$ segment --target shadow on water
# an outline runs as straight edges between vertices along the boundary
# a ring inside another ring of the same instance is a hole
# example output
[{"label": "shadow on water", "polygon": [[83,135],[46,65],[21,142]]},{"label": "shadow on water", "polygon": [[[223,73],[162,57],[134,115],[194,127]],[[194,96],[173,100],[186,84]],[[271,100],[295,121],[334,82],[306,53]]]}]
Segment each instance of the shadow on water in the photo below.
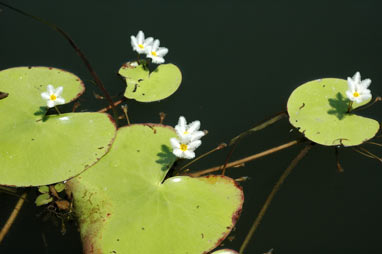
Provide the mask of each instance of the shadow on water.
[{"label": "shadow on water", "polygon": [[161,169],[162,171],[166,171],[169,169],[176,159],[176,157],[168,147],[164,145],[162,145],[161,148],[161,152],[156,155],[160,158],[157,160],[156,161],[157,163],[162,165]]},{"label": "shadow on water", "polygon": [[348,110],[348,106],[350,101],[348,98],[343,97],[341,93],[338,92],[335,99],[328,99],[329,103],[332,108],[326,112],[329,114],[337,115],[335,116],[340,120],[342,120],[345,116],[346,115]]}]

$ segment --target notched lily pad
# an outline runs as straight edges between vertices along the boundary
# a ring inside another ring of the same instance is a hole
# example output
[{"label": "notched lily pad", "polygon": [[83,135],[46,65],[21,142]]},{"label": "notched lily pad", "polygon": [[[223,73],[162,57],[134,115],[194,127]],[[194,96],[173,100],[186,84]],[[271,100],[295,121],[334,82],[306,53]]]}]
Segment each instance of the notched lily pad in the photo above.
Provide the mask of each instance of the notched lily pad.
[{"label": "notched lily pad", "polygon": [[[376,135],[380,127],[379,123],[372,119],[359,116],[354,112],[347,113],[349,101],[345,93],[348,88],[347,81],[342,79],[330,78],[326,78],[305,83],[294,90],[289,98],[287,105],[290,123],[295,127],[309,139],[314,142],[328,146],[344,145],[345,146],[354,146],[359,145],[372,138]],[[371,100],[359,104],[353,103],[353,109],[357,108],[366,104]]]},{"label": "notched lily pad", "polygon": [[149,70],[142,65],[137,65],[129,62],[120,67],[119,74],[125,79],[127,86],[124,96],[130,99],[134,99],[140,102],[151,102],[161,100],[170,96],[179,88],[182,79],[182,75],[178,67],[173,64],[160,64],[153,72],[149,73]]},{"label": "notched lily pad", "polygon": [[25,186],[34,186],[47,185],[66,180],[78,174],[96,162],[108,151],[116,132],[116,128],[113,122],[107,114],[95,113],[70,113],[45,116],[47,110],[46,101],[41,98],[41,93],[46,91],[48,83],[55,87],[64,86],[62,97],[68,102],[78,97],[85,90],[82,82],[77,76],[63,70],[45,67],[17,67],[0,71],[0,89],[8,92],[9,96],[5,99],[0,101],[0,185]]},{"label": "notched lily pad", "polygon": [[171,151],[169,139],[177,135],[172,128],[161,125],[131,125],[118,130],[116,139],[110,152],[98,163],[89,170],[68,182],[67,186],[72,191],[75,204],[76,213],[79,217],[80,229],[85,253],[138,253],[197,254],[206,253],[216,247],[228,234],[234,226],[242,208],[243,196],[241,188],[230,178],[222,176],[212,176],[197,178],[182,176],[171,177],[163,181],[175,158]]}]

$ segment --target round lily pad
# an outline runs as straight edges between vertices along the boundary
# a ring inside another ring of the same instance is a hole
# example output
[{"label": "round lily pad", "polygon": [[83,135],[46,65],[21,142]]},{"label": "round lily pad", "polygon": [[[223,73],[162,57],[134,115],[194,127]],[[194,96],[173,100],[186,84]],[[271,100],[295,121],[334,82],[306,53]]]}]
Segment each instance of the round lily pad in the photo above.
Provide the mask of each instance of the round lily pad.
[{"label": "round lily pad", "polygon": [[114,143],[109,153],[97,164],[79,176],[69,181],[67,186],[72,190],[76,212],[79,217],[80,229],[84,247],[84,253],[165,253],[170,254],[191,253],[206,253],[217,246],[224,239],[234,226],[242,207],[243,195],[241,188],[230,178],[222,176],[212,176],[197,178],[185,176],[178,176],[165,179],[166,174],[175,160],[169,140],[176,135],[172,128],[161,125],[132,125],[119,129]]},{"label": "round lily pad", "polygon": [[[334,146],[338,145],[349,146],[354,146],[359,145],[374,137],[378,131],[380,127],[379,123],[372,119],[360,116],[353,111],[348,112],[349,99],[347,98],[345,93],[348,88],[347,81],[342,79],[330,78],[326,78],[308,82],[300,86],[294,90],[288,100],[287,107],[290,123],[302,133],[310,140],[319,144],[327,146]],[[352,109],[355,109],[369,102],[369,100],[358,104],[353,102]]]},{"label": "round lily pad", "polygon": [[0,100],[0,184],[16,186],[35,186],[46,185],[64,181],[78,174],[96,162],[108,151],[116,132],[116,126],[107,114],[95,113],[69,113],[45,116],[47,110],[46,101],[41,97],[41,93],[46,91],[48,83],[56,87],[63,86],[62,97],[68,102],[77,98],[85,90],[82,81],[75,75],[60,69],[44,67],[17,67],[0,71],[0,89],[9,95],[4,99]]},{"label": "round lily pad", "polygon": [[127,85],[124,96],[130,99],[134,99],[140,102],[151,102],[161,100],[170,96],[179,88],[182,79],[182,75],[178,67],[173,64],[160,64],[151,74],[148,69],[142,64],[139,65],[130,63],[126,63],[120,68],[119,73],[125,80]]}]

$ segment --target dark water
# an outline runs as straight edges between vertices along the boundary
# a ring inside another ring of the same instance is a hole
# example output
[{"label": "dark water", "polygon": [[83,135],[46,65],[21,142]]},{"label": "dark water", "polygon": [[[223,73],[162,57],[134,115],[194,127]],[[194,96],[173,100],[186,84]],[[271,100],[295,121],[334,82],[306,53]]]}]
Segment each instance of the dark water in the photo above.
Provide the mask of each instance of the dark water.
[{"label": "dark water", "polygon": [[[185,115],[188,120],[199,119],[209,132],[197,152],[200,154],[233,137],[262,120],[284,109],[289,95],[298,85],[314,79],[328,77],[346,78],[357,71],[372,80],[371,90],[374,95],[382,95],[382,23],[380,1],[135,1],[41,1],[6,1],[17,7],[56,23],[68,32],[86,54],[111,94],[119,97],[126,86],[115,73],[123,63],[135,57],[130,45],[130,36],[142,28],[147,34],[160,39],[162,45],[170,49],[165,61],[177,64],[183,72],[183,81],[179,90],[172,96],[160,102],[145,104],[129,101],[130,118],[134,122],[159,122],[158,112],[167,112],[166,123],[174,126],[179,115]],[[263,253],[273,248],[275,253],[382,253],[382,247],[380,243],[382,223],[382,168],[380,162],[365,157],[348,149],[341,149],[341,162],[346,172],[338,173],[333,149],[315,146],[291,174],[276,197],[248,248],[247,253]],[[41,65],[62,68],[79,75],[88,85],[87,93],[81,97],[81,110],[96,110],[107,103],[93,99],[92,91],[100,93],[89,81],[91,77],[78,57],[66,41],[49,28],[4,8],[0,14],[1,52],[0,69],[25,65]],[[25,205],[10,232],[0,247],[0,253],[81,253],[81,244],[75,225],[68,225],[66,236],[60,236],[60,227],[35,215],[40,211],[34,207],[33,200]],[[224,242],[226,247],[239,248],[256,215],[279,176],[303,146],[297,146],[247,164],[244,168],[228,170],[231,177],[250,176],[250,180],[242,184],[246,199],[242,215],[233,234],[235,240]],[[273,126],[244,140],[233,155],[234,160],[287,142],[299,136],[285,119]],[[0,193],[1,223],[6,220],[17,198]],[[224,161],[227,151],[222,151],[194,165],[195,170],[217,165]],[[382,117],[381,104],[361,113],[380,121]],[[381,149],[374,148],[374,152],[381,155]]]}]

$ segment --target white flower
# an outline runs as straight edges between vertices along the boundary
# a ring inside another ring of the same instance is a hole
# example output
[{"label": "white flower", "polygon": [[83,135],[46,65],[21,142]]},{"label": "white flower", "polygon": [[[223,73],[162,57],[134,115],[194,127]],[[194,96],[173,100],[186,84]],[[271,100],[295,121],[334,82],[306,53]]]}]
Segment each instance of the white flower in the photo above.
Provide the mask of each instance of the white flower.
[{"label": "white flower", "polygon": [[371,83],[371,79],[366,79],[362,81],[361,82],[361,77],[359,72],[356,72],[353,78],[348,77],[347,79],[348,83],[348,89],[346,92],[347,97],[352,101],[358,103],[360,103],[371,98],[371,92],[368,88]]},{"label": "white flower", "polygon": [[148,47],[152,45],[154,39],[151,37],[149,37],[145,39],[144,33],[141,31],[140,30],[135,38],[135,36],[131,36],[131,46],[133,47],[133,51],[134,50],[140,54],[147,54],[148,52]]},{"label": "white flower", "polygon": [[153,44],[148,47],[146,56],[149,58],[151,58],[153,63],[158,63],[156,64],[164,63],[165,61],[163,57],[168,53],[168,49],[164,47],[159,47],[160,43],[160,42],[158,39],[154,41]]},{"label": "white flower", "polygon": [[173,148],[173,154],[180,158],[191,159],[195,157],[195,155],[194,150],[200,146],[201,145],[201,141],[200,140],[196,140],[189,143],[180,141],[176,138],[171,138],[170,141]]},{"label": "white flower", "polygon": [[47,87],[47,92],[45,92],[41,93],[41,97],[46,100],[47,100],[47,105],[50,109],[51,108],[57,105],[63,104],[65,103],[65,99],[60,96],[63,91],[63,87],[61,86],[56,89],[51,85],[49,84]]},{"label": "white flower", "polygon": [[178,125],[175,126],[175,129],[178,136],[182,142],[191,142],[197,140],[198,140],[206,134],[202,131],[199,131],[200,125],[200,121],[195,121],[191,123],[188,126],[185,117],[181,116],[180,116],[178,121]]}]

